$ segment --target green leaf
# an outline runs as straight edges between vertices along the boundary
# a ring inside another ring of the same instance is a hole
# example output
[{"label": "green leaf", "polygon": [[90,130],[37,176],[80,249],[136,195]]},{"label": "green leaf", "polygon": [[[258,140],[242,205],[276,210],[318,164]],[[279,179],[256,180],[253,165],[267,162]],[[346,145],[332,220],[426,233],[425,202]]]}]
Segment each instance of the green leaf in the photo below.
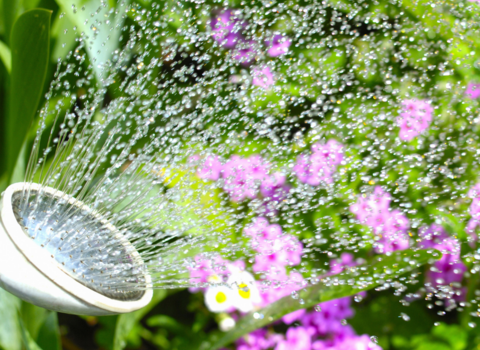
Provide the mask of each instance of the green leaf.
[{"label": "green leaf", "polygon": [[2,349],[15,350],[21,350],[21,332],[18,314],[18,310],[20,309],[20,300],[11,294],[0,288],[0,346]]},{"label": "green leaf", "polygon": [[118,45],[120,35],[123,21],[123,16],[120,8],[116,16],[116,11],[111,11],[111,2],[108,2],[110,6],[100,7],[98,0],[83,1],[81,0],[55,0],[61,8],[61,12],[65,12],[70,20],[76,27],[78,37],[82,33],[88,37],[87,51],[98,82],[101,84],[104,76],[104,71],[101,65],[110,60],[111,57]]},{"label": "green leaf", "polygon": [[466,349],[468,341],[468,335],[465,329],[458,325],[447,325],[443,323],[437,326],[432,329],[432,334],[441,339],[444,340],[450,344],[453,350],[462,350]]},{"label": "green leaf", "polygon": [[6,138],[8,147],[7,156],[7,166],[8,172],[11,176],[30,126],[35,115],[44,85],[49,57],[49,32],[51,11],[40,9],[35,9],[26,12],[20,16],[14,25],[11,40],[12,61],[11,86],[9,100],[9,114],[7,119]]},{"label": "green leaf", "polygon": [[4,65],[6,69],[10,74],[11,71],[11,52],[9,48],[4,42],[0,41],[0,58]]},{"label": "green leaf", "polygon": [[126,344],[126,339],[136,323],[140,321],[149,311],[167,296],[167,291],[163,290],[155,290],[152,300],[147,306],[141,309],[131,313],[123,314],[118,317],[116,326],[115,333],[113,348],[115,350],[121,350],[125,348]]},{"label": "green leaf", "polygon": [[47,316],[36,338],[37,343],[41,348],[46,349],[57,350],[61,350],[61,346],[60,333],[58,323],[58,318],[57,313],[49,310]]},{"label": "green leaf", "polygon": [[322,278],[319,283],[299,292],[299,299],[304,300],[303,304],[289,296],[283,298],[261,310],[249,313],[237,322],[236,327],[229,332],[220,334],[215,333],[207,340],[202,342],[200,349],[214,350],[226,346],[242,336],[267,325],[287,314],[300,309],[309,308],[326,301],[354,295],[362,291],[369,290],[385,283],[387,279],[392,280],[422,265],[440,258],[441,254],[437,251],[431,250],[417,250],[410,249],[395,252],[388,256],[384,255],[376,257],[374,262],[369,266],[362,265],[350,268],[341,274]]},{"label": "green leaf", "polygon": [[20,323],[20,327],[22,336],[23,344],[26,350],[42,350],[38,345],[33,339],[24,324],[21,318],[21,316],[19,319]]},{"label": "green leaf", "polygon": [[21,314],[23,323],[26,328],[34,340],[36,339],[39,333],[41,327],[44,322],[47,316],[47,310],[43,308],[34,305],[27,302],[22,302],[21,309]]}]

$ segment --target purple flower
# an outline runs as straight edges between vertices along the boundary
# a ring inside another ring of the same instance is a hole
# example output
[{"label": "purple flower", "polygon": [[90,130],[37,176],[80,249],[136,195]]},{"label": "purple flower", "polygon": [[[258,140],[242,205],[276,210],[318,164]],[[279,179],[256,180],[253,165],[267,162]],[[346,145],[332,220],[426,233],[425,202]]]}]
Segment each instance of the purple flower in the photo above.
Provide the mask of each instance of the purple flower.
[{"label": "purple flower", "polygon": [[236,47],[233,53],[233,58],[241,63],[242,65],[247,66],[251,64],[255,57],[255,42],[251,40],[247,41],[242,41],[240,45]]},{"label": "purple flower", "polygon": [[287,37],[285,37],[281,35],[275,35],[270,43],[270,40],[265,41],[265,45],[269,47],[267,53],[272,57],[276,57],[287,53],[289,48],[291,44],[291,40]]},{"label": "purple flower", "polygon": [[266,67],[261,68],[263,69],[257,68],[253,68],[253,77],[252,84],[260,87],[266,90],[273,86],[275,81],[272,73],[269,67],[268,66]]},{"label": "purple flower", "polygon": [[357,203],[350,206],[350,211],[354,213],[359,221],[363,224],[371,227],[379,239],[375,243],[374,248],[377,253],[385,253],[405,249],[409,247],[409,237],[407,233],[409,226],[409,220],[404,214],[397,210],[390,211],[390,206],[391,196],[380,187],[376,186],[372,195],[366,196],[364,195],[359,197]]},{"label": "purple flower", "polygon": [[468,192],[468,196],[473,199],[471,205],[469,209],[470,215],[473,217],[469,221],[466,228],[466,232],[470,235],[470,244],[473,248],[475,242],[476,242],[478,237],[475,232],[476,228],[480,226],[480,183],[475,184]]},{"label": "purple flower", "polygon": [[301,320],[302,325],[308,328],[311,335],[314,336],[324,336],[332,334],[338,334],[343,332],[345,326],[341,325],[341,320],[352,317],[354,312],[350,305],[351,305],[351,296],[320,303],[317,308],[319,311],[310,312],[304,315]]},{"label": "purple flower", "polygon": [[281,173],[277,172],[272,175],[267,176],[261,184],[260,187],[260,191],[266,202],[264,204],[266,213],[272,213],[276,214],[277,210],[276,209],[277,204],[285,200],[289,191],[290,191],[291,187],[286,184],[286,176]]},{"label": "purple flower", "polygon": [[254,218],[254,222],[244,229],[244,234],[251,237],[251,245],[253,249],[260,253],[255,258],[255,263],[252,268],[256,272],[264,272],[269,271],[272,267],[276,269],[279,267],[298,265],[301,261],[302,251],[303,247],[301,243],[295,236],[283,234],[281,227],[277,224],[269,224],[268,220],[262,217]]},{"label": "purple flower", "polygon": [[253,219],[253,223],[248,226],[244,229],[244,234],[252,238],[252,246],[257,246],[264,241],[272,241],[282,235],[282,230],[279,224],[272,224],[270,225],[268,220],[262,217],[258,217]]},{"label": "purple flower", "polygon": [[312,347],[313,350],[382,350],[382,348],[376,344],[371,341],[368,335],[364,335],[358,336],[354,334],[353,335],[347,336],[342,339],[335,339],[332,341],[328,341],[320,340],[315,342]]},{"label": "purple flower", "polygon": [[319,186],[322,182],[329,183],[333,183],[333,176],[337,167],[343,159],[343,145],[334,140],[329,140],[325,145],[318,143],[312,146],[312,155],[301,154],[297,159],[297,161],[293,169],[300,181],[313,186]]},{"label": "purple flower", "polygon": [[460,283],[466,270],[465,264],[461,261],[460,254],[460,243],[454,238],[449,236],[443,227],[439,225],[433,224],[427,228],[423,227],[420,231],[420,236],[422,240],[420,244],[420,248],[433,248],[442,252],[442,256],[439,260],[435,262],[430,270],[427,274],[427,278],[434,286],[445,285],[450,285],[453,283]]},{"label": "purple flower", "polygon": [[237,350],[264,350],[269,349],[275,346],[283,337],[277,334],[270,333],[265,329],[258,329],[241,338],[236,342]]},{"label": "purple flower", "polygon": [[245,25],[241,23],[238,19],[236,19],[231,9],[227,9],[213,17],[210,24],[213,32],[212,36],[217,42],[226,48],[232,49],[236,46],[238,42],[243,41],[243,37],[239,31]]},{"label": "purple flower", "polygon": [[291,293],[299,290],[304,287],[306,282],[301,274],[295,272],[291,272],[287,275],[285,268],[280,266],[275,272],[271,268],[270,272],[266,273],[266,278],[258,282],[258,285],[262,300],[262,307],[266,306],[286,296],[291,295]]},{"label": "purple flower", "polygon": [[402,111],[397,119],[397,123],[400,128],[399,138],[405,141],[409,141],[419,135],[428,128],[432,120],[433,109],[429,102],[425,100],[415,100],[406,100],[402,102]]},{"label": "purple flower", "polygon": [[260,156],[252,156],[246,159],[234,155],[223,167],[221,175],[224,179],[224,190],[230,194],[232,201],[239,202],[247,198],[252,199],[256,197],[259,185],[267,176],[269,168],[269,164],[264,161]]},{"label": "purple flower", "polygon": [[391,195],[383,190],[380,186],[375,186],[373,194],[366,196],[364,195],[359,197],[356,203],[350,206],[350,211],[355,214],[360,223],[376,228],[378,224],[383,225],[389,216],[389,207],[391,199]]},{"label": "purple flower", "polygon": [[294,349],[297,350],[311,350],[311,336],[305,328],[301,327],[290,327],[287,331],[285,340],[279,342],[275,348],[275,350],[290,350]]},{"label": "purple flower", "polygon": [[284,236],[271,240],[266,240],[255,246],[256,250],[261,253],[255,257],[255,263],[252,268],[256,272],[264,272],[269,271],[272,267],[277,268],[280,266],[293,266],[298,265],[301,261],[302,252],[303,246],[294,235],[284,235]]},{"label": "purple flower", "polygon": [[[476,99],[480,97],[480,84],[478,83],[469,83],[465,92],[465,93],[468,97],[472,99]],[[471,1],[477,1],[478,3],[478,0],[468,0]]]},{"label": "purple flower", "polygon": [[203,164],[197,170],[197,174],[200,178],[204,179],[213,180],[219,180],[221,172],[223,166],[218,156],[207,156],[201,163]]}]

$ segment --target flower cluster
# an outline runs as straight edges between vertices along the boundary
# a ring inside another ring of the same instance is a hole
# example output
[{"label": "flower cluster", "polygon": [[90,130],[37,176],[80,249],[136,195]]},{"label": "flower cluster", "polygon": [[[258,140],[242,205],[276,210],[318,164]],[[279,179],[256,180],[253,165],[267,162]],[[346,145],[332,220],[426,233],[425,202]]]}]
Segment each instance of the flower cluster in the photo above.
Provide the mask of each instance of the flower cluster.
[{"label": "flower cluster", "polygon": [[[275,212],[276,204],[285,199],[290,189],[286,182],[286,176],[279,172],[270,173],[270,164],[258,155],[253,155],[247,158],[243,158],[235,155],[223,164],[217,156],[210,155],[201,160],[197,173],[200,178],[215,181],[221,179],[223,180],[223,188],[234,202],[240,202],[246,199],[255,199],[260,193],[266,201],[266,212]],[[193,159],[199,161],[198,156]]]},{"label": "flower cluster", "polygon": [[448,286],[447,293],[451,295],[445,295],[445,299],[453,298],[455,300],[461,299],[465,297],[463,291],[460,287],[464,274],[467,269],[465,265],[461,260],[460,255],[460,245],[457,239],[450,237],[442,226],[433,223],[430,227],[420,229],[420,236],[422,240],[420,243],[420,247],[425,249],[432,248],[439,250],[442,254],[440,260],[436,261],[427,273],[427,279],[433,288],[438,288],[444,286]]},{"label": "flower cluster", "polygon": [[[247,22],[238,18],[234,10],[230,9],[225,9],[216,14],[212,19],[210,23],[213,37],[219,44],[228,49],[234,50],[233,58],[245,66],[249,66],[253,61],[255,57],[255,48],[260,45],[253,40],[247,40],[243,34],[244,29],[247,27]],[[271,57],[276,57],[287,53],[292,41],[287,37],[277,34],[270,40],[266,40],[264,44],[267,46],[267,54]],[[254,68],[252,74],[253,77],[252,84],[267,89],[274,84],[274,75],[268,66]]]},{"label": "flower cluster", "polygon": [[360,223],[371,227],[378,240],[374,243],[374,248],[377,253],[384,253],[409,248],[409,237],[407,233],[409,226],[409,221],[407,217],[398,210],[390,210],[391,196],[380,187],[376,186],[372,195],[364,195],[359,197],[357,202],[350,206],[350,211],[355,214]]},{"label": "flower cluster", "polygon": [[472,203],[469,209],[470,214],[471,218],[468,223],[466,229],[467,233],[469,233],[472,243],[477,240],[477,236],[475,231],[480,225],[480,183],[478,183],[468,192],[468,196],[472,199]]},{"label": "flower cluster", "polygon": [[266,218],[255,218],[253,223],[245,229],[245,235],[250,237],[251,246],[259,255],[255,257],[253,268],[254,272],[263,272],[263,278],[257,282],[249,272],[245,271],[245,265],[242,261],[230,262],[216,256],[211,257],[197,256],[190,268],[190,280],[199,286],[189,291],[193,292],[203,291],[207,308],[211,311],[217,313],[224,312],[231,313],[237,311],[245,313],[267,305],[303,287],[305,283],[301,274],[292,271],[289,275],[285,267],[300,264],[303,246],[294,235],[283,234],[281,227],[275,224],[270,225]]},{"label": "flower cluster", "polygon": [[409,141],[415,138],[428,128],[432,120],[433,112],[433,108],[427,100],[418,100],[414,99],[412,100],[404,100],[402,103],[402,111],[397,119],[397,123],[400,128],[399,137],[405,141]]},{"label": "flower cluster", "polygon": [[343,145],[335,140],[331,139],[327,143],[323,144],[317,143],[312,146],[312,151],[311,155],[303,154],[299,156],[293,169],[300,181],[313,186],[318,186],[323,182],[329,184],[333,182],[333,177],[338,165],[342,163],[344,156]]}]

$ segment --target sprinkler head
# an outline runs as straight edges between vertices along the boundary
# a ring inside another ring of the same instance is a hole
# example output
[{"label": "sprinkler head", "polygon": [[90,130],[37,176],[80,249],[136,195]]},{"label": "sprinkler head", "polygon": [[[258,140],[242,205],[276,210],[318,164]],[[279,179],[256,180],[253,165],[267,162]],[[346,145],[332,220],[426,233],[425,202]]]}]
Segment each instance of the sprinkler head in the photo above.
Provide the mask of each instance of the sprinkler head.
[{"label": "sprinkler head", "polygon": [[[139,288],[132,290],[118,285],[117,263],[142,272],[143,261],[136,249],[116,228],[86,205],[69,195],[55,189],[33,183],[17,183],[8,187],[0,200],[0,286],[23,300],[44,308],[65,313],[98,316],[132,312],[147,305],[152,298],[151,277],[147,272],[140,273]],[[28,192],[29,201],[24,206],[22,200]],[[83,230],[79,230],[78,223],[88,223]],[[103,246],[108,246],[109,255],[101,251]],[[115,283],[108,283],[113,274]],[[100,238],[107,239],[105,243],[99,241]],[[78,226],[68,227],[70,222]],[[91,247],[85,252],[85,246]]]}]

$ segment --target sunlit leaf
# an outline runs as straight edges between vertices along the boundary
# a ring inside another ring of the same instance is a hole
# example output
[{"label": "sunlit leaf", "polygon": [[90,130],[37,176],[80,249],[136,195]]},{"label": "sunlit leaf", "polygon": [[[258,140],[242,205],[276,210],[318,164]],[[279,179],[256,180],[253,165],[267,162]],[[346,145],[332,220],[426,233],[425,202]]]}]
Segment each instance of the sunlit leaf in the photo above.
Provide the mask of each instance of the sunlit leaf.
[{"label": "sunlit leaf", "polygon": [[9,48],[4,42],[0,41],[0,58],[2,62],[9,73],[11,70],[11,53]]}]

